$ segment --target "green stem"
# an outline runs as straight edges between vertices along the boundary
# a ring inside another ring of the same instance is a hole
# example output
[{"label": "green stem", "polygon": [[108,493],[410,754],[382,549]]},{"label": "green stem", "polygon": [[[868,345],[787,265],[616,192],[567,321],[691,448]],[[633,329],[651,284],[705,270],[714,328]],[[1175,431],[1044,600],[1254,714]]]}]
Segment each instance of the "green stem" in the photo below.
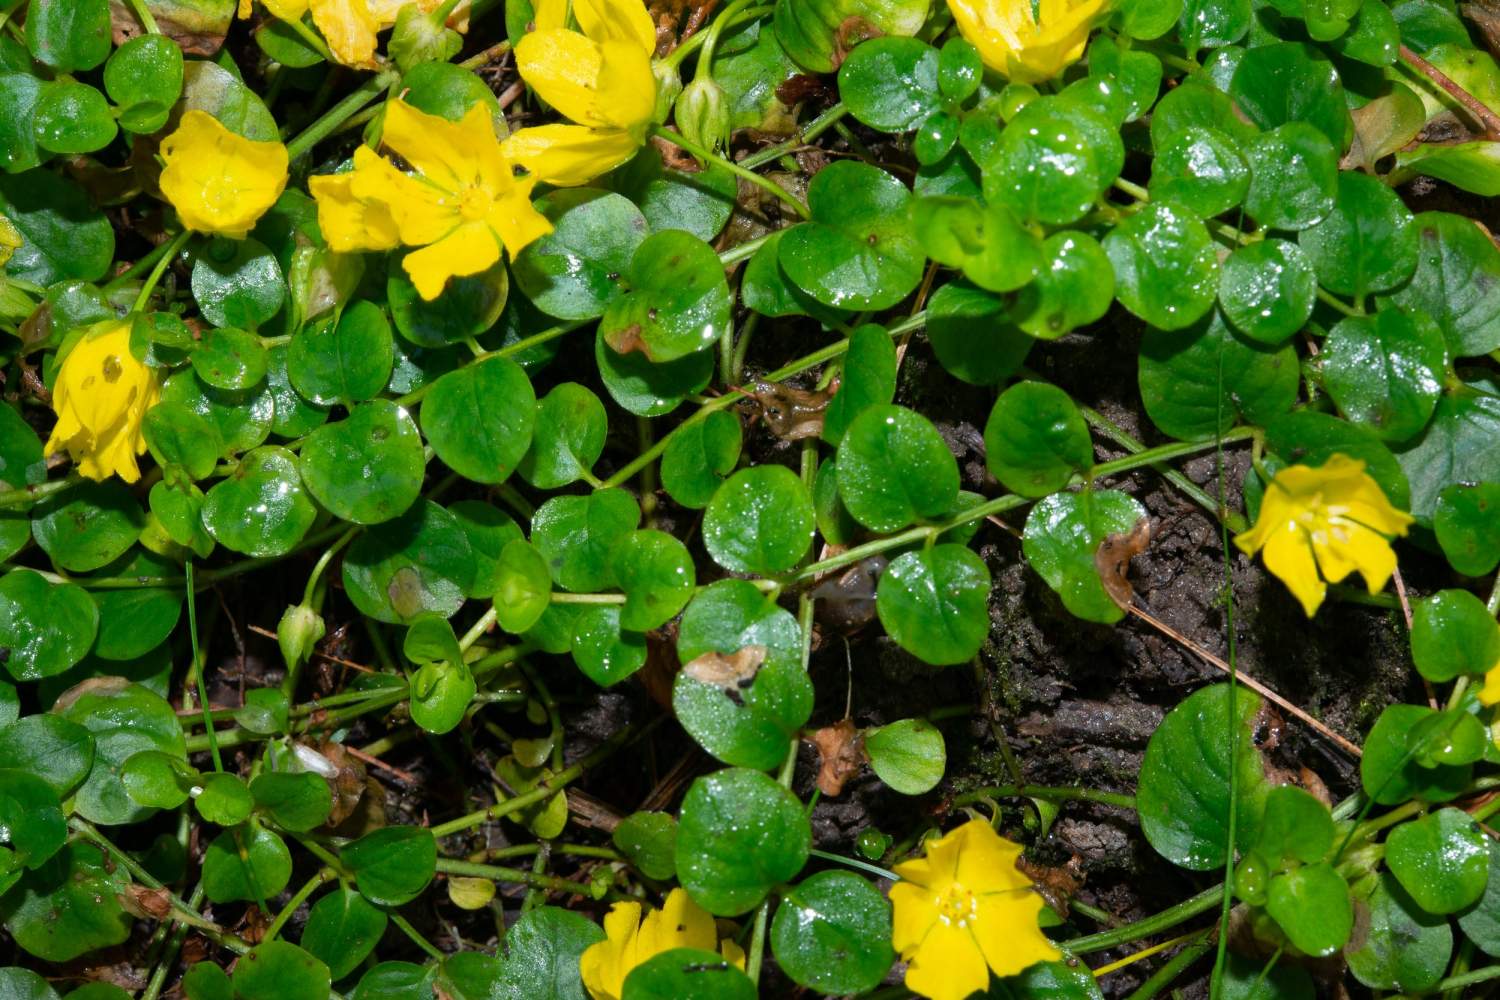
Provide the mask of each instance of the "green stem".
[{"label": "green stem", "polygon": [[840,855],[835,853],[815,849],[810,852],[811,856],[863,871],[869,874],[894,881],[899,881],[900,877],[890,870],[861,860]]},{"label": "green stem", "polygon": [[719,38],[722,32],[744,8],[756,0],[733,0],[720,13],[705,32],[695,72],[695,79],[712,79],[712,63]]},{"label": "green stem", "polygon": [[789,140],[745,157],[740,163],[748,169],[753,169],[772,161],[807,144],[840,121],[849,111],[841,102],[830,107],[803,128]]},{"label": "green stem", "polygon": [[398,78],[396,70],[387,70],[368,79],[336,104],[286,144],[289,159],[294,161],[309,150],[320,141],[336,131],[343,122],[373,100]]},{"label": "green stem", "polygon": [[298,909],[318,888],[337,877],[336,873],[330,868],[325,867],[321,869],[310,879],[291,897],[266,930],[263,941],[273,940]]},{"label": "green stem", "polygon": [[1154,915],[1121,927],[1063,942],[1069,952],[1080,955],[1109,949],[1159,933],[1218,907],[1225,895],[1225,887],[1221,883]]},{"label": "green stem", "polygon": [[303,605],[311,606],[315,588],[324,571],[339,551],[353,540],[361,527],[356,525],[348,528],[340,536],[319,558],[312,570],[305,586],[302,601]]},{"label": "green stem", "polygon": [[106,297],[116,289],[148,271],[163,256],[173,249],[173,240],[166,240],[156,246],[150,251],[137,260],[123,272],[111,279],[101,290]]},{"label": "green stem", "polygon": [[776,182],[723,157],[675,132],[658,125],[652,127],[653,134],[680,147],[705,162],[710,162],[747,181],[762,188],[788,205],[803,219],[809,218],[810,214],[806,205]]},{"label": "green stem", "polygon": [[13,490],[0,491],[0,509],[25,505],[72,488],[82,482],[82,477],[75,472],[57,480],[52,480]]},{"label": "green stem", "polygon": [[1053,802],[1088,801],[1133,810],[1137,808],[1136,798],[1131,795],[1078,787],[1062,787],[1019,785],[1004,785],[979,788],[954,798],[951,804],[956,807],[972,804],[986,798],[1011,797],[1035,798]]},{"label": "green stem", "polygon": [[1486,604],[1488,610],[1492,616],[1500,616],[1500,574],[1498,574],[1492,586],[1490,594]]},{"label": "green stem", "polygon": [[1500,964],[1495,964],[1444,979],[1428,989],[1417,991],[1412,995],[1425,996],[1462,988],[1500,978]]},{"label": "green stem", "polygon": [[299,18],[289,18],[281,21],[289,28],[306,44],[324,60],[329,63],[336,63],[336,60],[323,38],[315,32],[303,21]]},{"label": "green stem", "polygon": [[535,873],[528,870],[491,865],[441,857],[436,861],[436,870],[445,874],[489,879],[498,882],[521,884],[533,889],[548,891],[573,893],[593,898],[593,888],[587,884],[552,875]]},{"label": "green stem", "polygon": [[187,589],[186,597],[192,658],[197,667],[195,675],[200,710],[204,713],[205,732],[215,771],[222,773],[224,768],[215,730],[209,713],[209,703],[205,676],[206,660],[200,653],[197,624],[196,605],[196,591],[194,585],[194,560],[188,559],[184,566]]},{"label": "green stem", "polygon": [[1162,966],[1135,991],[1126,1000],[1151,1000],[1213,947],[1214,943],[1209,932],[1205,931],[1199,939],[1187,945]]},{"label": "green stem", "polygon": [[154,35],[161,34],[160,29],[145,0],[129,0],[129,6],[148,34]]},{"label": "green stem", "polygon": [[133,305],[132,312],[140,312],[144,310],[152,293],[174,258],[193,234],[189,229],[180,233],[167,245],[167,249],[155,263]]}]

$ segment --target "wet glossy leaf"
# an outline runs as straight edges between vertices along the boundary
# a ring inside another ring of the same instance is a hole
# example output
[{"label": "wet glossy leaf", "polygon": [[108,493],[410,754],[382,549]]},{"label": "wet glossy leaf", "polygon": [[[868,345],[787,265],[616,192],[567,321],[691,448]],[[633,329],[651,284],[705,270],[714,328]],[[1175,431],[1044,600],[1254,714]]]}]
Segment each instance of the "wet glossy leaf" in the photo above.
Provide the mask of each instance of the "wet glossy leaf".
[{"label": "wet glossy leaf", "polygon": [[867,164],[846,160],[833,163],[815,176],[806,193],[812,220],[785,231],[780,240],[778,259],[787,276],[802,290],[824,306],[873,311],[893,306],[907,296],[920,282],[925,258],[913,234],[908,212],[910,193],[895,176]]},{"label": "wet glossy leaf", "polygon": [[1294,243],[1272,238],[1234,249],[1222,264],[1218,293],[1220,309],[1231,325],[1252,340],[1268,346],[1278,346],[1300,331],[1311,316],[1316,303],[1317,277],[1307,255]]},{"label": "wet glossy leaf", "polygon": [[441,735],[450,731],[461,722],[476,692],[476,684],[468,666],[459,659],[425,663],[411,676],[411,690],[410,709],[412,721],[425,732]]},{"label": "wet glossy leaf", "polygon": [[742,431],[738,416],[724,411],[712,411],[702,420],[683,423],[672,435],[662,457],[660,471],[663,489],[681,506],[691,509],[705,508],[723,480],[737,466],[742,444]]},{"label": "wet glossy leaf", "polygon": [[1408,991],[1424,990],[1432,986],[1442,977],[1453,948],[1452,931],[1446,919],[1429,914],[1420,909],[1389,873],[1368,878],[1354,889],[1356,896],[1364,900],[1369,912],[1369,929],[1362,946],[1346,953],[1350,970],[1358,981],[1373,989]]},{"label": "wet glossy leaf", "polygon": [[1112,122],[1087,108],[1052,98],[1040,98],[1027,105],[1005,126],[998,143],[988,156],[976,158],[984,173],[984,191],[987,201],[1008,207],[1021,222],[1064,226],[1081,218],[1117,177],[1123,165],[1124,152],[1118,130]]},{"label": "wet glossy leaf", "polygon": [[550,991],[544,994],[549,1000],[585,1000],[586,994],[581,981],[579,958],[588,947],[604,940],[604,934],[597,924],[578,913],[552,906],[541,906],[524,912],[507,931],[505,942],[506,953],[497,977],[491,983],[488,996],[493,1000],[531,1000],[539,987]]},{"label": "wet glossy leaf", "polygon": [[1436,712],[1424,706],[1396,704],[1386,707],[1368,734],[1360,764],[1361,783],[1367,794],[1378,804],[1387,805],[1399,803],[1413,797],[1430,802],[1448,801],[1457,796],[1468,782],[1471,769],[1467,766],[1424,766],[1417,756],[1440,748],[1456,725],[1456,717]]},{"label": "wet glossy leaf", "polygon": [[602,380],[611,397],[624,409],[639,416],[658,416],[671,412],[688,396],[701,391],[708,383],[714,370],[715,352],[706,350],[664,363],[654,363],[642,352],[637,351],[621,354],[609,347],[601,330],[595,337],[595,360]]},{"label": "wet glossy leaf", "polygon": [[704,544],[712,558],[721,566],[731,571],[769,576],[789,570],[798,563],[811,545],[815,524],[811,498],[801,480],[785,466],[763,465],[740,470],[718,487],[705,512],[703,527]]},{"label": "wet glossy leaf", "polygon": [[[961,281],[956,281],[939,288],[928,301],[926,336],[943,368],[955,377],[972,384],[987,385],[999,382],[1014,372],[1025,359],[1034,343],[1033,337],[1016,326],[1004,299]],[[1107,261],[1100,252],[1104,273],[1112,279]],[[1022,291],[1023,297],[1037,289],[1039,280]]]},{"label": "wet glossy leaf", "polygon": [[1500,952],[1500,873],[1500,846],[1490,842],[1487,846],[1488,866],[1489,872],[1484,893],[1480,899],[1458,915],[1458,924],[1470,941],[1487,955],[1493,956]]},{"label": "wet glossy leaf", "polygon": [[1179,36],[1189,55],[1195,55],[1200,48],[1217,48],[1238,42],[1252,26],[1252,4],[1247,0],[1183,0],[1179,21]]},{"label": "wet glossy leaf", "polygon": [[257,807],[266,811],[278,825],[292,832],[305,832],[323,824],[331,813],[332,801],[327,783],[321,776],[310,772],[263,772],[251,782],[250,789]]},{"label": "wet glossy leaf", "polygon": [[103,82],[110,99],[122,108],[121,125],[129,131],[143,133],[154,132],[166,123],[168,112],[177,101],[182,91],[184,66],[182,49],[162,35],[146,34],[126,41],[109,58],[104,70]]},{"label": "wet glossy leaf", "polygon": [[1334,847],[1335,828],[1330,809],[1309,792],[1292,785],[1272,787],[1267,794],[1263,821],[1254,848],[1258,855],[1274,863],[1288,860],[1311,864],[1324,859]]},{"label": "wet glossy leaf", "polygon": [[1414,219],[1418,242],[1418,264],[1409,283],[1390,294],[1393,301],[1410,311],[1424,313],[1437,322],[1447,339],[1450,352],[1454,357],[1467,357],[1486,353],[1500,347],[1500,252],[1486,234],[1465,217],[1439,212],[1424,212]]},{"label": "wet glossy leaf", "polygon": [[1334,210],[1317,224],[1299,233],[1298,242],[1316,269],[1321,284],[1333,292],[1361,300],[1370,292],[1386,291],[1407,281],[1417,265],[1418,231],[1412,215],[1391,188],[1372,177],[1355,172],[1340,173]]},{"label": "wet glossy leaf", "polygon": [[1354,922],[1354,911],[1346,882],[1328,861],[1295,868],[1272,878],[1268,890],[1267,911],[1286,934],[1293,945],[1308,956],[1325,957],[1334,954],[1349,940]]},{"label": "wet glossy leaf", "polygon": [[235,241],[216,238],[195,259],[191,282],[193,295],[205,318],[216,326],[233,327],[254,330],[272,319],[280,310],[286,296],[286,285],[279,261],[265,245],[253,239]]},{"label": "wet glossy leaf", "polygon": [[215,540],[234,551],[254,556],[278,556],[293,550],[316,519],[317,510],[303,488],[295,457],[287,450],[277,447],[262,447],[245,455],[231,474],[208,491],[202,509],[203,523]]},{"label": "wet glossy leaf", "polygon": [[[0,175],[0,209],[23,237],[23,242],[3,268],[10,277],[45,285],[66,279],[97,280],[107,272],[115,250],[114,230],[105,215],[94,207],[83,189],[71,181],[47,171],[30,170],[24,173]],[[15,77],[8,74],[5,79],[14,81]]]},{"label": "wet glossy leaf", "polygon": [[865,731],[864,736],[865,749],[869,756],[871,768],[886,785],[903,795],[920,795],[934,788],[942,778],[946,767],[946,747],[941,731],[924,719],[902,719],[887,725]]},{"label": "wet glossy leaf", "polygon": [[128,489],[116,479],[103,482],[84,481],[67,492],[54,495],[37,505],[32,511],[32,533],[37,543],[58,567],[75,572],[89,572],[110,563],[129,549],[138,538],[145,522],[144,512]]},{"label": "wet glossy leaf", "polygon": [[625,857],[648,878],[666,880],[675,877],[675,851],[677,835],[677,821],[669,813],[640,811],[624,818],[611,834],[612,841]]},{"label": "wet glossy leaf", "polygon": [[1500,481],[1500,385],[1492,381],[1479,380],[1472,383],[1449,384],[1423,434],[1397,456],[1411,483],[1410,511],[1421,520],[1432,516],[1440,493],[1453,483]]},{"label": "wet glossy leaf", "polygon": [[95,752],[89,775],[76,795],[75,809],[88,820],[107,826],[138,822],[152,811],[138,806],[128,797],[120,776],[120,769],[132,755],[147,750],[156,750],[185,760],[185,739],[174,709],[160,696],[138,684],[128,684],[121,678],[105,678],[87,682],[64,695],[53,709],[65,719],[85,727],[94,737]]},{"label": "wet glossy leaf", "polygon": [[1154,327],[1173,331],[1192,325],[1212,309],[1218,289],[1219,273],[1217,250],[1204,224],[1178,206],[1152,203],[1121,222],[1102,243],[1115,271],[1115,291],[1122,305]]},{"label": "wet glossy leaf", "polygon": [[800,803],[791,793],[762,772],[733,768],[696,778],[682,803],[676,859],[680,881],[693,899],[711,913],[731,917],[753,909],[775,885],[794,877],[804,866],[811,844],[811,830]]},{"label": "wet glossy leaf", "polygon": [[130,879],[124,870],[110,862],[97,845],[74,840],[36,870],[26,872],[0,903],[0,920],[23,951],[47,962],[65,962],[94,950],[121,944],[127,939],[133,922],[116,901],[116,894],[125,891]]},{"label": "wet glossy leaf", "polygon": [[288,349],[287,370],[292,387],[313,403],[326,406],[337,404],[348,406],[373,398],[384,388],[391,374],[394,356],[391,330],[383,312],[371,302],[358,301],[342,312],[336,322],[314,323],[295,333]]},{"label": "wet glossy leaf", "polygon": [[730,325],[731,297],[718,256],[705,242],[681,230],[667,230],[648,237],[635,252],[627,276],[628,291],[611,301],[600,324],[600,334],[617,353],[641,352],[654,364],[668,363],[711,347]]},{"label": "wet glossy leaf", "polygon": [[1250,48],[1240,62],[1229,87],[1229,95],[1252,122],[1269,131],[1291,122],[1306,123],[1323,133],[1339,154],[1344,150],[1350,123],[1342,82],[1332,63],[1320,57],[1312,47],[1296,43],[1277,43]]},{"label": "wet glossy leaf", "polygon": [[[299,469],[304,484],[318,502],[341,519],[367,525],[389,521],[411,508],[420,491],[425,463],[421,439],[415,423],[405,409],[388,400],[378,399],[354,407],[346,419],[323,425],[306,437],[300,454]],[[431,394],[424,409],[432,404]]]},{"label": "wet glossy leaf", "polygon": [[1422,909],[1433,914],[1450,914],[1466,908],[1483,895],[1489,876],[1489,845],[1487,837],[1473,818],[1461,810],[1449,807],[1400,825],[1391,831],[1386,841],[1386,862],[1399,883]]},{"label": "wet glossy leaf", "polygon": [[1346,317],[1333,327],[1325,341],[1323,356],[1324,385],[1343,413],[1350,421],[1370,428],[1383,439],[1404,441],[1419,433],[1427,423],[1441,395],[1447,371],[1447,352],[1441,331],[1427,316],[1391,306],[1370,316]]},{"label": "wet glossy leaf", "polygon": [[541,489],[555,489],[591,475],[591,470],[603,450],[607,434],[607,418],[603,405],[595,394],[580,384],[567,382],[554,387],[537,405],[534,430],[529,449],[517,467],[518,474],[530,484]]},{"label": "wet glossy leaf", "polygon": [[754,1000],[757,988],[747,975],[717,953],[689,948],[675,948],[656,955],[632,969],[626,977],[621,1000]]},{"label": "wet glossy leaf", "polygon": [[961,664],[976,655],[989,631],[988,598],[991,577],[981,558],[962,545],[946,544],[898,556],[880,577],[877,595],[877,609],[882,625],[900,646],[923,661],[936,665]]},{"label": "wet glossy leaf", "polygon": [[384,906],[399,906],[417,897],[432,879],[435,870],[436,846],[432,833],[425,828],[410,826],[389,826],[366,835],[342,848],[339,856],[354,874],[360,893],[371,902]]},{"label": "wet glossy leaf", "polygon": [[452,514],[433,502],[423,501],[412,506],[403,516],[361,533],[346,552],[342,571],[344,586],[355,606],[367,616],[389,623],[406,623],[426,612],[450,616],[461,607],[473,580],[474,560],[464,528]]},{"label": "wet glossy leaf", "polygon": [[1267,228],[1299,230],[1312,226],[1329,214],[1335,206],[1338,183],[1337,151],[1327,136],[1308,123],[1293,120],[1251,140],[1245,152],[1251,169],[1251,182],[1243,205],[1250,216]]},{"label": "wet glossy leaf", "polygon": [[1433,517],[1433,524],[1437,540],[1450,564],[1461,573],[1472,576],[1482,576],[1492,572],[1500,561],[1500,482],[1471,484],[1455,484],[1444,489],[1439,495]]},{"label": "wet glossy leaf", "polygon": [[[140,586],[95,591],[90,595],[99,612],[99,628],[93,651],[94,657],[112,662],[129,661],[146,655],[170,637],[179,621],[183,606],[183,591],[177,587],[150,587]],[[104,574],[141,578],[177,576],[179,568],[175,563],[142,549],[124,564],[102,570]]]},{"label": "wet glossy leaf", "polygon": [[582,607],[575,618],[571,647],[574,660],[586,677],[602,687],[609,687],[629,677],[646,664],[647,648],[644,633],[622,629],[620,606],[614,605]]},{"label": "wet glossy leaf", "polygon": [[677,651],[680,661],[684,665],[709,652],[731,655],[749,646],[763,646],[766,650],[766,663],[801,667],[802,632],[795,618],[748,580],[720,580],[704,588],[688,605],[679,624]]},{"label": "wet glossy leaf", "polygon": [[213,472],[223,448],[216,427],[200,414],[178,402],[161,402],[147,410],[141,427],[153,458],[163,466],[174,465],[186,472],[192,480],[202,480]]},{"label": "wet glossy leaf", "polygon": [[39,93],[33,113],[33,132],[38,146],[51,152],[65,154],[84,154],[102,149],[114,139],[118,130],[108,101],[97,88],[71,80],[65,79],[45,83]]},{"label": "wet glossy leaf", "polygon": [[5,666],[10,676],[19,681],[31,681],[62,673],[83,658],[93,644],[98,626],[99,612],[94,601],[84,589],[71,583],[54,584],[31,570],[15,569],[0,578],[0,647],[7,651]]},{"label": "wet glossy leaf", "polygon": [[776,4],[774,27],[776,36],[788,55],[805,69],[817,73],[833,72],[849,42],[844,36],[847,24],[856,19],[867,24],[871,35],[908,36],[916,34],[926,20],[929,10],[929,0],[811,0],[805,3],[780,2]]},{"label": "wet glossy leaf", "polygon": [[1205,219],[1235,208],[1244,198],[1249,186],[1249,168],[1235,140],[1213,127],[1194,125],[1173,133],[1157,151],[1153,161],[1149,190],[1153,200],[1173,202]]},{"label": "wet glossy leaf", "polygon": [[838,68],[838,93],[854,117],[865,124],[884,132],[898,133],[911,130],[940,108],[942,99],[938,89],[939,51],[918,39],[903,37],[882,37],[857,45]]},{"label": "wet glossy leaf", "polygon": [[60,799],[68,795],[82,783],[91,771],[95,753],[95,745],[92,733],[82,726],[54,714],[37,714],[16,720],[0,728],[0,767],[24,771],[45,781]]},{"label": "wet glossy leaf", "polygon": [[389,257],[386,287],[387,304],[398,332],[407,343],[419,348],[439,349],[469,337],[477,337],[493,327],[505,308],[510,293],[508,272],[503,262],[498,262],[488,270],[467,277],[450,279],[442,295],[431,301],[422,299],[404,271],[400,254]]},{"label": "wet glossy leaf", "polygon": [[867,408],[891,404],[896,389],[897,359],[894,343],[885,328],[874,324],[865,324],[851,334],[849,347],[845,353],[841,380],[837,391],[824,413],[822,439],[836,446],[842,439],[850,423]]},{"label": "wet glossy leaf", "polygon": [[857,994],[878,986],[895,957],[889,943],[891,932],[891,904],[866,880],[848,871],[825,871],[815,874],[786,892],[771,924],[771,947],[779,965],[796,983],[826,994]]},{"label": "wet glossy leaf", "polygon": [[329,993],[331,979],[329,967],[302,949],[285,941],[270,941],[258,945],[236,963],[232,979],[237,1000],[325,1000]]},{"label": "wet glossy leaf", "polygon": [[367,902],[361,894],[340,886],[319,900],[310,910],[301,938],[301,946],[315,958],[327,965],[335,982],[355,970],[374,949],[385,931],[387,920],[385,912]]},{"label": "wet glossy leaf", "polygon": [[12,872],[18,866],[34,870],[52,857],[64,846],[68,836],[67,822],[60,808],[58,795],[48,783],[38,776],[17,770],[0,769],[0,822],[3,826],[5,841],[13,857],[9,858]]},{"label": "wet glossy leaf", "polygon": [[959,269],[975,285],[993,292],[1012,291],[1030,282],[1040,271],[1043,258],[1041,238],[1018,223],[1008,208],[997,205],[982,207],[973,199],[948,196],[917,198],[912,207],[912,230],[926,254],[939,263]]},{"label": "wet glossy leaf", "polygon": [[548,608],[552,591],[552,579],[546,557],[532,544],[519,537],[505,544],[496,563],[492,596],[499,626],[507,631],[518,634],[530,629]]},{"label": "wet glossy leaf", "polygon": [[[660,150],[649,144],[625,166],[612,173],[607,179],[611,188],[627,197],[641,210],[652,233],[673,229],[686,231],[704,241],[713,241],[726,224],[734,208],[738,182],[734,175],[720,167],[691,171],[665,167]],[[773,91],[769,96],[774,100],[774,83],[767,79],[756,79],[754,85],[764,91]],[[716,68],[716,79],[734,99],[730,84]],[[767,30],[759,36],[767,39],[772,34]]]},{"label": "wet glossy leaf", "polygon": [[601,489],[584,496],[556,496],[543,503],[533,516],[531,542],[546,558],[554,581],[564,589],[580,593],[595,592],[611,588],[616,583],[609,557],[610,549],[621,536],[635,528],[640,519],[640,510],[632,496],[621,489]]},{"label": "wet glossy leaf", "polygon": [[111,27],[108,0],[37,0],[28,9],[25,25],[25,38],[29,51],[37,60],[62,73],[92,69],[103,63],[110,53]]},{"label": "wet glossy leaf", "polygon": [[554,225],[554,231],[531,244],[512,263],[517,284],[540,310],[559,319],[587,319],[603,316],[609,303],[624,291],[623,284],[635,252],[647,237],[648,225],[642,213],[624,196],[590,188],[562,189],[539,200],[538,207]]},{"label": "wet glossy leaf", "polygon": [[920,518],[937,518],[952,509],[959,486],[957,464],[942,437],[926,418],[906,408],[888,405],[868,407],[851,423],[839,447],[837,461],[839,495],[853,517],[872,531],[896,532]]},{"label": "wet glossy leaf", "polygon": [[1043,499],[1028,515],[1023,537],[1023,550],[1029,563],[1059,596],[1070,612],[1086,620],[1111,623],[1120,619],[1124,614],[1105,591],[1095,564],[1095,555],[1099,546],[1109,535],[1129,533],[1146,512],[1135,500],[1120,492],[1091,490],[1078,493],[1058,493]]},{"label": "wet glossy leaf", "polygon": [[1010,314],[1017,326],[1034,337],[1046,340],[1056,339],[1077,328],[1103,318],[1115,295],[1115,277],[1111,260],[1093,237],[1075,230],[1052,234],[1043,244],[1043,264],[1037,278],[1017,293]]},{"label": "wet glossy leaf", "polygon": [[490,357],[440,377],[423,400],[420,415],[422,428],[438,457],[453,470],[473,481],[483,483],[503,483],[524,456],[530,444],[536,418],[536,401],[529,379],[519,365],[505,357]]},{"label": "wet glossy leaf", "polygon": [[609,555],[616,584],[626,593],[626,602],[620,610],[620,626],[628,630],[645,632],[665,624],[685,606],[695,589],[695,575],[691,555],[683,544],[671,535],[655,530],[632,531],[615,542]]},{"label": "wet glossy leaf", "polygon": [[1047,383],[1024,381],[1011,386],[1000,395],[991,411],[984,430],[987,467],[1007,489],[1022,496],[1041,497],[1063,488],[1075,473],[1084,471],[1093,464],[1093,449],[1087,425],[1077,407],[1065,392]]},{"label": "wet glossy leaf", "polygon": [[281,836],[254,823],[222,831],[209,843],[204,855],[201,883],[207,898],[216,903],[270,899],[280,893],[290,880],[292,865],[291,856]]}]

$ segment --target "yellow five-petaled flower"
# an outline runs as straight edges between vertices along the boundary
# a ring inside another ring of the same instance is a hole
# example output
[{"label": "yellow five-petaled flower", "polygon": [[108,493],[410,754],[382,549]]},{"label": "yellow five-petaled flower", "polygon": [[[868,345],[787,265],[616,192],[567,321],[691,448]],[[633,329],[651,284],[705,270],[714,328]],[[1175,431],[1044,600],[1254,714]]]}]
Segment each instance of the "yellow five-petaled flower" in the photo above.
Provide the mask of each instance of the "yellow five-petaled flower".
[{"label": "yellow five-petaled flower", "polygon": [[161,144],[160,151],[165,164],[159,182],[162,193],[175,208],[184,226],[195,231],[242,239],[266,211],[274,205],[284,189],[288,178],[288,152],[279,141],[256,141],[237,135],[201,109],[184,112],[179,125]]},{"label": "yellow five-petaled flower", "polygon": [[[574,124],[556,123],[520,129],[505,142],[508,155],[546,183],[563,186],[584,184],[629,160],[645,141],[656,105],[656,80],[650,64],[655,45],[655,28],[641,0],[538,0],[535,11],[535,28],[516,45],[517,71],[542,99]],[[564,23],[570,4],[581,33],[567,29]]]},{"label": "yellow five-petaled flower", "polygon": [[1035,16],[1031,0],[948,0],[948,5],[962,36],[977,48],[984,63],[991,69],[1018,83],[1032,83],[1051,79],[1082,56],[1091,28],[1108,8],[1108,0],[1040,0]]},{"label": "yellow five-petaled flower", "polygon": [[350,172],[313,177],[308,185],[317,203],[320,228],[330,247],[339,252],[391,249],[402,244],[423,248],[407,254],[402,264],[420,295],[428,301],[439,296],[449,278],[480,274],[500,261],[502,247],[513,255],[551,229],[551,225],[529,200],[534,178],[517,178],[497,139],[488,106],[476,103],[458,123],[421,112],[398,98],[387,103],[381,145],[402,158],[415,172],[406,173],[365,145],[356,149]]},{"label": "yellow five-petaled flower", "polygon": [[1337,453],[1317,468],[1296,464],[1278,472],[1266,490],[1254,528],[1235,536],[1235,544],[1250,556],[1261,550],[1267,568],[1284,582],[1301,603],[1307,615],[1312,618],[1326,596],[1327,584],[1339,582],[1357,569],[1372,595],[1382,590],[1397,566],[1389,536],[1404,536],[1414,519],[1391,504],[1378,484],[1365,471],[1365,462]]},{"label": "yellow five-petaled flower", "polygon": [[84,477],[101,481],[115,474],[129,484],[139,480],[136,456],[147,450],[141,426],[145,412],[160,399],[160,387],[157,372],[134,357],[129,350],[131,323],[127,320],[109,320],[90,328],[65,356],[53,387],[52,404],[58,419],[44,450],[47,456],[66,449]]},{"label": "yellow five-petaled flower", "polygon": [[593,1000],[621,1000],[625,979],[634,968],[659,954],[678,948],[689,948],[720,952],[726,960],[743,970],[745,962],[744,952],[730,939],[720,941],[714,918],[700,907],[680,888],[675,888],[667,895],[661,910],[648,910],[642,919],[642,904],[633,902],[615,903],[604,919],[605,940],[592,945],[581,954],[579,967],[583,983]]},{"label": "yellow five-petaled flower", "polygon": [[988,987],[990,972],[1002,977],[1017,974],[1037,962],[1058,960],[1061,956],[1039,929],[1037,917],[1044,904],[1028,877],[1016,868],[1021,847],[999,836],[986,822],[974,820],[927,844],[926,857],[898,864],[893,871],[901,878],[888,893],[893,906],[893,945],[908,965],[904,984],[915,993],[938,1000],[960,1000]]}]

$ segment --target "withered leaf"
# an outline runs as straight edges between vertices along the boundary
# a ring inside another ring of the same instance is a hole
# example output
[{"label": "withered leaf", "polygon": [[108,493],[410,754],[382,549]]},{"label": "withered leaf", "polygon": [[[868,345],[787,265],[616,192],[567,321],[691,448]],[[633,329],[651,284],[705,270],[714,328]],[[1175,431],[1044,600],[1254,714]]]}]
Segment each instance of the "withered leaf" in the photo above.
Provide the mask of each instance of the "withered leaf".
[{"label": "withered leaf", "polygon": [[1105,591],[1122,610],[1128,610],[1133,604],[1134,592],[1127,575],[1131,560],[1148,549],[1151,536],[1151,525],[1149,519],[1142,517],[1128,533],[1109,534],[1100,544],[1095,554],[1095,565]]},{"label": "withered leaf", "polygon": [[832,390],[806,390],[775,383],[755,381],[750,388],[742,389],[754,402],[773,434],[782,440],[793,441],[815,438],[821,435],[824,423],[824,414],[833,396]]},{"label": "withered leaf", "polygon": [[736,692],[750,686],[766,658],[768,650],[765,645],[755,644],[744,647],[732,654],[727,654],[711,651],[696,657],[683,667],[683,673],[700,682]]},{"label": "withered leaf", "polygon": [[862,736],[848,717],[833,724],[805,734],[804,738],[816,748],[820,755],[820,767],[815,784],[824,796],[840,795],[848,780],[856,774],[869,759]]}]

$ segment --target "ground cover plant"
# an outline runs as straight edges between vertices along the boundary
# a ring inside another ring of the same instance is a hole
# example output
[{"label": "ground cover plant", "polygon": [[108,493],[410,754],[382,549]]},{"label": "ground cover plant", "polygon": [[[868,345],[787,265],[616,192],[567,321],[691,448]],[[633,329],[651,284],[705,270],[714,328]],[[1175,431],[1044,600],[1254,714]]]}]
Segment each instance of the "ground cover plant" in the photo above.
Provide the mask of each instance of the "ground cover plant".
[{"label": "ground cover plant", "polygon": [[994,998],[1484,996],[1500,988],[1500,729],[1500,255],[1488,229],[1500,183],[1500,13],[1483,0],[507,0],[0,0],[0,856],[1,1000],[480,1000],[683,1000],[818,996]]}]

